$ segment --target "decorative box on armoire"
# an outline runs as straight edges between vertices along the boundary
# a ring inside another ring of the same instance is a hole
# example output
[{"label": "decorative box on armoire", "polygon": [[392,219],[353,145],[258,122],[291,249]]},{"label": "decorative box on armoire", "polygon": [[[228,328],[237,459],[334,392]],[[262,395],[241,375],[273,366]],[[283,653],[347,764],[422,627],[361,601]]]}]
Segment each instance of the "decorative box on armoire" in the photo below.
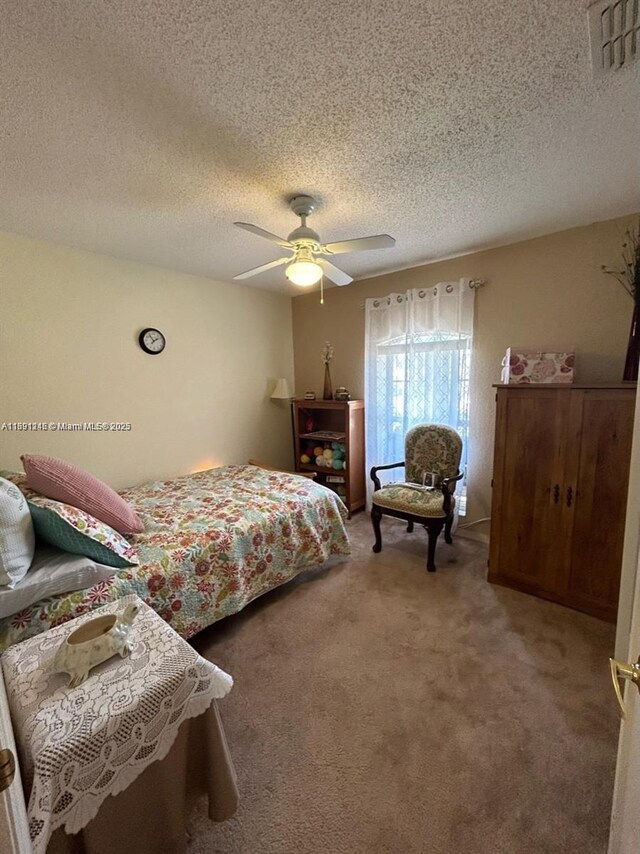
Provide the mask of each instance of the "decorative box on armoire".
[{"label": "decorative box on armoire", "polygon": [[[338,493],[351,513],[365,506],[364,434],[364,400],[315,400],[295,399],[293,405],[295,471],[316,472],[318,482]],[[320,450],[330,456],[322,457],[313,453],[314,449]]]},{"label": "decorative box on armoire", "polygon": [[626,509],[636,388],[634,383],[598,385],[496,385],[497,408],[490,539],[489,581],[548,599],[610,621],[616,620]]}]

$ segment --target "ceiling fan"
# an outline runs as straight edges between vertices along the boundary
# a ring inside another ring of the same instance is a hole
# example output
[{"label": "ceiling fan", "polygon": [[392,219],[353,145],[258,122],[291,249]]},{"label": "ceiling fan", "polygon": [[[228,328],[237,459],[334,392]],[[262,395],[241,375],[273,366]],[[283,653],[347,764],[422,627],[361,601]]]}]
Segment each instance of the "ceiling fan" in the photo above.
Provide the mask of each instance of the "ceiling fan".
[{"label": "ceiling fan", "polygon": [[234,225],[265,238],[285,249],[290,250],[290,254],[234,276],[234,280],[243,280],[271,269],[286,264],[285,275],[293,283],[300,286],[310,286],[318,282],[323,274],[338,286],[347,285],[353,281],[351,277],[326,259],[331,256],[350,252],[391,247],[395,245],[395,238],[385,234],[353,239],[325,244],[321,243],[318,234],[307,226],[306,221],[316,207],[316,201],[310,196],[301,195],[293,198],[290,202],[291,209],[301,220],[301,225],[297,228],[285,239],[249,223],[235,222]]}]

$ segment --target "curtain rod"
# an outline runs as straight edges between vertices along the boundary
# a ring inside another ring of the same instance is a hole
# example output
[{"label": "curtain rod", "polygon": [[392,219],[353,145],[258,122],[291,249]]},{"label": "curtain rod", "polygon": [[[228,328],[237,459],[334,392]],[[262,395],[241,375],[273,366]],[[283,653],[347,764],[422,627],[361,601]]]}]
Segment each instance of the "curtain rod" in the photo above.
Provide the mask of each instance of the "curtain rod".
[{"label": "curtain rod", "polygon": [[[475,290],[479,289],[483,287],[487,284],[487,280],[483,279],[475,278],[477,279],[470,279],[468,284],[471,289]],[[363,311],[365,307],[365,301],[360,302],[360,307]]]}]

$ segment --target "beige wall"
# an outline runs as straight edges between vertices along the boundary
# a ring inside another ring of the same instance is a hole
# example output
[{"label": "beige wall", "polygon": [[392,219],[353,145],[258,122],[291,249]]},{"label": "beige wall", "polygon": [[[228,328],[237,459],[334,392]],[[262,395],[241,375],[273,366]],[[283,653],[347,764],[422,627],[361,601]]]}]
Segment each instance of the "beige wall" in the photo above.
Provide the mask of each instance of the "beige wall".
[{"label": "beige wall", "polygon": [[632,309],[631,299],[613,279],[602,274],[600,264],[616,265],[629,217],[595,224],[503,247],[361,281],[346,287],[327,290],[323,307],[316,292],[302,295],[293,299],[293,316],[296,394],[309,390],[322,391],[323,370],[320,357],[323,341],[330,340],[336,348],[331,372],[334,386],[345,385],[354,397],[363,397],[364,299],[465,277],[487,279],[487,285],[478,292],[476,302],[474,348],[471,382],[471,431],[469,453],[469,488],[468,521],[490,515],[494,419],[494,395],[491,385],[499,381],[501,360],[508,346],[575,345],[577,354],[576,381],[617,381],[621,379]]},{"label": "beige wall", "polygon": [[[0,432],[0,468],[20,468],[19,455],[26,452],[53,454],[79,464],[118,488],[156,477],[168,477],[221,463],[244,462],[251,455],[279,465],[289,463],[291,448],[289,413],[268,398],[277,377],[293,378],[290,297],[114,259],[0,233],[0,421],[132,422],[131,433]],[[156,357],[145,354],[137,344],[138,332],[145,326],[159,327],[167,337],[166,350]]]}]

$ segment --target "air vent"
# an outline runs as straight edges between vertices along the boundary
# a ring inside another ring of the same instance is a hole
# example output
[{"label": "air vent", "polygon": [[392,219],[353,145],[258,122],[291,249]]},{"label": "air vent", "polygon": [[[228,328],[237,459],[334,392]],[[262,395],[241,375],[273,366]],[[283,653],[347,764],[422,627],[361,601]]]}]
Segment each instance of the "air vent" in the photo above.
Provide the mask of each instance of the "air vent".
[{"label": "air vent", "polygon": [[588,9],[593,70],[596,77],[628,66],[637,60],[640,44],[640,0],[596,0]]}]

